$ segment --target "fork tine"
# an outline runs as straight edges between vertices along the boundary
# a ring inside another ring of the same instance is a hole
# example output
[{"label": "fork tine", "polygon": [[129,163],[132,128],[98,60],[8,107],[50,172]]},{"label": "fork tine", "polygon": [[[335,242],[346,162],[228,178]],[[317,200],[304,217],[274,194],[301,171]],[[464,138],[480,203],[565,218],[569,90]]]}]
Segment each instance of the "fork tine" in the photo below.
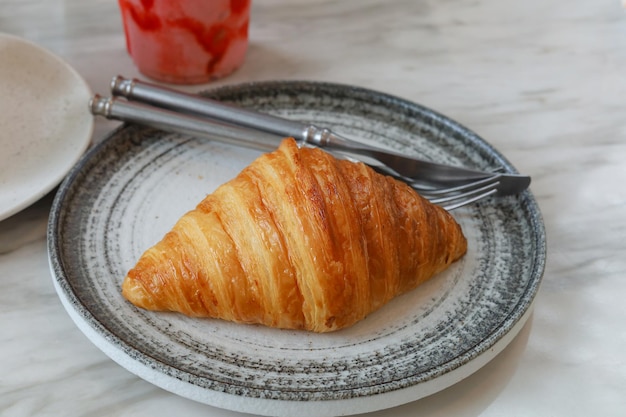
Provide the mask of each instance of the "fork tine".
[{"label": "fork tine", "polygon": [[464,197],[464,199],[462,199],[461,195],[457,196],[456,202],[450,202],[447,204],[442,205],[443,208],[449,211],[465,206],[495,194],[497,191],[497,183],[492,186],[481,187],[481,189],[475,190],[473,194],[469,192]]},{"label": "fork tine", "polygon": [[442,188],[431,187],[427,188],[417,183],[411,183],[410,185],[419,192],[423,196],[435,197],[443,195],[444,196],[456,193],[460,193],[473,190],[485,185],[489,185],[497,181],[498,175],[494,174],[494,175],[478,180],[476,180],[459,185],[448,187],[440,187]]},{"label": "fork tine", "polygon": [[469,204],[497,193],[497,188],[499,184],[498,177],[496,174],[495,176],[482,180],[460,186],[443,189],[424,191],[419,191],[421,195],[428,199],[433,203],[440,205],[447,210],[452,210]]}]

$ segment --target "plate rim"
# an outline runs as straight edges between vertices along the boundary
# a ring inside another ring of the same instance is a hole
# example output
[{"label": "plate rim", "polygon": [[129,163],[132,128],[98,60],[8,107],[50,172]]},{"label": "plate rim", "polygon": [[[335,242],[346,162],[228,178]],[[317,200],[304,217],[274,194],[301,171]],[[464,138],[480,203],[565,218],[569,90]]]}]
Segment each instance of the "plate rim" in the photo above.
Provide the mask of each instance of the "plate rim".
[{"label": "plate rim", "polygon": [[[210,390],[212,398],[206,399],[206,389],[161,373],[166,379],[156,377],[146,362],[138,363],[133,370],[122,360],[127,355],[119,344],[120,340],[100,323],[100,333],[90,325],[98,320],[81,304],[76,304],[79,300],[72,291],[68,292],[60,280],[67,281],[59,257],[59,246],[57,230],[61,205],[73,182],[87,162],[103,148],[107,142],[129,126],[125,124],[115,129],[86,153],[71,171],[59,189],[53,203],[48,230],[48,250],[50,267],[54,283],[63,303],[73,320],[88,338],[117,363],[146,380],[169,391],[190,399],[226,409],[268,415],[289,415],[296,410],[290,408],[287,400],[237,396]],[[315,416],[336,414],[339,409],[343,415],[380,410],[419,399],[448,387],[473,373],[487,363],[509,344],[529,318],[544,273],[546,257],[545,228],[539,208],[531,192],[527,190],[524,202],[528,206],[525,211],[531,216],[527,220],[531,224],[537,250],[534,254],[532,271],[528,275],[533,277],[509,316],[503,322],[510,322],[505,329],[502,324],[475,346],[483,349],[472,349],[454,358],[452,362],[459,362],[452,369],[440,375],[440,386],[431,392],[422,390],[424,382],[374,395],[377,404],[366,405],[363,397],[335,400],[311,401],[293,401],[299,414]],[[511,172],[517,172],[510,162],[491,145],[472,131],[449,118],[431,109],[398,97],[365,88],[333,83],[297,80],[293,81],[272,81],[254,82],[225,86],[203,92],[209,96],[223,94],[228,95],[230,91],[254,88],[273,88],[279,85],[284,89],[305,85],[313,87],[346,88],[366,94],[373,94],[385,99],[411,106],[453,127],[466,140],[471,138],[472,146],[480,143],[482,151],[493,157]],[[281,403],[284,413],[279,413],[271,404]],[[407,392],[414,394],[409,401],[400,398]],[[198,388],[204,395],[189,393]],[[267,412],[259,405],[259,401],[266,405]],[[179,369],[166,364],[161,364],[177,371]],[[103,349],[102,344],[109,345],[107,349]],[[127,349],[133,350],[132,346],[125,345]],[[145,353],[134,351],[144,357]]]}]

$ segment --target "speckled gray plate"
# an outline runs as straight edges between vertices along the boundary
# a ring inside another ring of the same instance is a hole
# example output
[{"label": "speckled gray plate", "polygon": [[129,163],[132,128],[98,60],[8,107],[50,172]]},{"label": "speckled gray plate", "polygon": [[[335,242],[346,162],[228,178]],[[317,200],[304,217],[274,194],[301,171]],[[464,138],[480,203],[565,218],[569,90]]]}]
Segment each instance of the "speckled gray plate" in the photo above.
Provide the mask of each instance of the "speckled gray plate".
[{"label": "speckled gray plate", "polygon": [[[259,154],[254,151],[136,126],[124,126],[111,134],[84,156],[62,185],[53,205],[48,234],[50,263],[59,296],[75,323],[100,349],[125,368],[164,389],[198,401],[231,410],[278,416],[321,416],[354,414],[382,409],[412,401],[452,385],[483,366],[511,341],[529,316],[545,264],[545,234],[540,212],[530,191],[516,197],[490,200],[453,212],[469,239],[469,253],[451,268],[414,291],[396,299],[351,328],[329,334],[315,334],[228,323],[217,320],[187,318],[177,314],[145,312],[127,303],[120,294],[121,281],[143,251],[162,237],[180,215],[194,207],[207,193],[231,178]],[[372,91],[347,86],[302,82],[275,82],[226,87],[210,93],[216,98],[287,117],[316,122],[352,137],[441,162],[485,169],[501,168],[516,172],[505,158],[475,134],[444,117],[418,105]]]}]

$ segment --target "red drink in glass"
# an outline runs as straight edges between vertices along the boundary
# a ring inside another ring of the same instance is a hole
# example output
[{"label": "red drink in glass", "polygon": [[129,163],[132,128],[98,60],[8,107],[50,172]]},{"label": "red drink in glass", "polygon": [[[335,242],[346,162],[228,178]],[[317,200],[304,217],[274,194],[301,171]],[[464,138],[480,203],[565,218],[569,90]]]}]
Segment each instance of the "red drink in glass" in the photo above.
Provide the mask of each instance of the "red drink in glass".
[{"label": "red drink in glass", "polygon": [[250,10],[250,0],[119,0],[128,51],[139,71],[149,77],[159,81],[180,84],[195,84],[226,76],[235,70],[243,63],[248,45],[248,29]]}]

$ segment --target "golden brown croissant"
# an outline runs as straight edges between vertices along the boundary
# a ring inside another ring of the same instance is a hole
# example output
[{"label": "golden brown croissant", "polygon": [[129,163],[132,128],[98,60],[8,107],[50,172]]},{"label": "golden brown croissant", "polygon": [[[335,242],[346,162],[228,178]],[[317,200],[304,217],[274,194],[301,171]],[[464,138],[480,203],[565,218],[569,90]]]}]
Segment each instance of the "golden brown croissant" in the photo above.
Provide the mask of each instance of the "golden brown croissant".
[{"label": "golden brown croissant", "polygon": [[285,139],[276,151],[261,156],[232,180],[219,187],[192,211],[184,215],[162,240],[144,253],[125,279],[122,288],[125,297],[137,306],[151,310],[177,311],[190,316],[219,318],[236,322],[259,323],[274,327],[328,332],[352,325],[396,296],[412,289],[447,267],[465,253],[467,244],[460,227],[449,213],[425,200],[406,184],[379,174],[363,164],[336,159],[322,150],[298,147],[293,139]]}]

